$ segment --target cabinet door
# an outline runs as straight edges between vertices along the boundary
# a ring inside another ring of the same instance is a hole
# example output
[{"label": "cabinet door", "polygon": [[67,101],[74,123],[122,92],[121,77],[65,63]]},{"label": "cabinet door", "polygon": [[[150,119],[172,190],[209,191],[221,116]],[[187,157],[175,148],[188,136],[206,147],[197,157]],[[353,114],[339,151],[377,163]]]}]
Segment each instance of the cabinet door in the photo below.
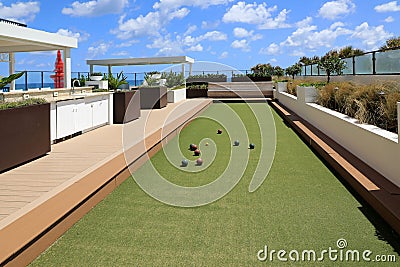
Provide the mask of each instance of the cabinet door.
[{"label": "cabinet door", "polygon": [[75,133],[75,115],[74,117],[75,109],[75,105],[74,100],[69,100],[71,101],[67,101],[57,102],[57,135],[57,139],[65,137],[74,133]]},{"label": "cabinet door", "polygon": [[75,110],[74,114],[75,120],[75,132],[83,131],[91,127],[91,111],[85,104],[85,103],[84,99],[77,99],[75,102]]},{"label": "cabinet door", "polygon": [[104,124],[106,124],[108,121],[108,99],[104,99],[94,102],[93,109],[93,126],[98,126]]}]

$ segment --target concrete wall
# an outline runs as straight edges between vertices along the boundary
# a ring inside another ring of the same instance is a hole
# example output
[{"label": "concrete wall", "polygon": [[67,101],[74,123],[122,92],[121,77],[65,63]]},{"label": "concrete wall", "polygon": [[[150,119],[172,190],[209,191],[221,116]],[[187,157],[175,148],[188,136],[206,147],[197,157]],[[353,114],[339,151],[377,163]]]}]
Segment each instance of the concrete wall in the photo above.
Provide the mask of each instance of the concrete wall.
[{"label": "concrete wall", "polygon": [[[331,110],[315,104],[315,88],[311,87],[298,87],[297,92],[298,98],[285,92],[275,91],[278,101],[324,133],[384,176],[398,186],[400,186],[400,145],[398,139],[398,135],[379,128],[372,125],[358,123],[356,119],[351,118],[346,115]],[[398,103],[398,112],[400,116],[400,103]]]}]

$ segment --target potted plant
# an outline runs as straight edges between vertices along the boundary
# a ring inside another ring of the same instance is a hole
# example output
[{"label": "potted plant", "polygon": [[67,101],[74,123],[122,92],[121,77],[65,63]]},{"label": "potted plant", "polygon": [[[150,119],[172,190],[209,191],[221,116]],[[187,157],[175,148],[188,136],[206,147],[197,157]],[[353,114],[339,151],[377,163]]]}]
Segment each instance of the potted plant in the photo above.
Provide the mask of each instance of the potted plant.
[{"label": "potted plant", "polygon": [[163,79],[165,79],[165,85],[167,88],[167,99],[169,103],[175,103],[180,101],[186,99],[186,87],[183,73],[175,73],[171,71],[168,73],[163,73],[161,77]]},{"label": "potted plant", "polygon": [[98,81],[102,80],[104,75],[102,74],[104,73],[98,72],[92,72],[94,73],[90,73],[90,80],[94,81]]},{"label": "potted plant", "polygon": [[234,82],[251,82],[251,80],[247,75],[243,74],[232,74],[232,78],[231,81]]},{"label": "potted plant", "polygon": [[143,84],[138,89],[140,92],[140,98],[141,108],[148,109],[160,109],[166,106],[168,101],[167,100],[167,87],[160,84],[161,75],[153,76],[153,74],[145,73],[145,80]]},{"label": "potted plant", "polygon": [[36,99],[32,98],[30,99],[12,102],[4,102],[0,103],[0,122],[2,130],[0,132],[0,139],[3,140],[0,150],[1,157],[0,164],[0,173],[13,167],[41,156],[51,151],[50,128],[50,104],[43,99]]},{"label": "potted plant", "polygon": [[227,76],[224,74],[220,74],[216,73],[218,74],[208,74],[192,75],[187,78],[187,83],[198,82],[226,82],[227,80]]},{"label": "potted plant", "polygon": [[195,83],[191,83],[186,85],[186,97],[189,98],[208,97],[208,83],[197,82]]},{"label": "potted plant", "polygon": [[[109,89],[114,90],[113,101],[113,121],[115,124],[126,123],[136,119],[140,117],[140,107],[141,109],[140,100],[140,92],[136,90],[129,90],[129,85],[127,81],[126,82],[127,77],[121,71],[115,78],[112,73],[108,74]],[[120,88],[128,84],[128,89],[122,89]]]}]

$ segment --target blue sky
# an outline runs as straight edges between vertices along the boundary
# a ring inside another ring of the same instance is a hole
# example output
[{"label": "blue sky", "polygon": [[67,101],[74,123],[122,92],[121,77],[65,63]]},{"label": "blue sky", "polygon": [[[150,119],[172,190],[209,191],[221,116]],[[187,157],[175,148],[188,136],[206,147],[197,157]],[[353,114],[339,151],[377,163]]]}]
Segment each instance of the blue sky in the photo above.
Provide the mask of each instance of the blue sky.
[{"label": "blue sky", "polygon": [[[350,0],[318,1],[244,1],[222,0],[163,0],[153,1],[135,0],[49,1],[0,1],[0,17],[26,23],[29,27],[79,38],[78,48],[72,51],[72,71],[89,71],[85,59],[91,59],[187,55],[198,61],[209,61],[222,63],[240,70],[248,69],[259,63],[270,63],[284,68],[298,61],[301,56],[321,56],[330,49],[339,48],[348,45],[368,51],[377,49],[390,37],[400,36],[400,2],[383,0],[378,1]],[[52,70],[55,62],[55,52],[49,53],[16,54],[17,70]]]}]

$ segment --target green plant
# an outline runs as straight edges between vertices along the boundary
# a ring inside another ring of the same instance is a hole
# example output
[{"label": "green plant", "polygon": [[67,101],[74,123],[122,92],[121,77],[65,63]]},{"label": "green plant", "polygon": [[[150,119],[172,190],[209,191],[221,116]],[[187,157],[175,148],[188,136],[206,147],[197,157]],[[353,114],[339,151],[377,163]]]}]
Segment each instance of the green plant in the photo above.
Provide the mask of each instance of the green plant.
[{"label": "green plant", "polygon": [[293,79],[294,79],[296,75],[300,74],[302,69],[300,64],[297,63],[293,65],[286,68],[285,71],[286,74],[291,76],[292,78]]},{"label": "green plant", "polygon": [[203,90],[208,89],[208,83],[191,83],[193,84],[188,84],[186,88],[192,90],[200,89]]},{"label": "green plant", "polygon": [[86,81],[87,79],[88,81],[88,77],[83,76],[85,75],[80,75],[82,76],[79,78],[80,85],[83,86],[85,85]]},{"label": "green plant", "polygon": [[330,51],[324,55],[318,63],[319,68],[325,70],[325,71],[327,75],[327,83],[331,82],[330,81],[330,76],[333,74],[341,75],[346,67],[346,63],[341,59],[339,57],[337,52],[335,51]]},{"label": "green plant", "polygon": [[157,74],[158,73],[150,72],[149,73],[145,73],[144,78],[145,82],[146,80],[147,86],[154,86],[158,85],[159,81],[159,79],[153,78],[153,74]]},{"label": "green plant", "polygon": [[220,74],[216,73],[218,74],[210,73],[212,74],[203,74],[195,75],[191,75],[188,77],[189,79],[192,78],[224,78],[228,77],[224,74]]},{"label": "green plant", "polygon": [[123,71],[121,71],[115,78],[112,73],[109,73],[107,78],[108,82],[108,85],[110,90],[114,90],[118,89],[118,87],[124,84],[128,84],[127,80],[126,82],[127,77],[123,74]]},{"label": "green plant", "polygon": [[385,45],[381,46],[380,49],[381,50],[386,50],[400,47],[400,36],[396,37],[388,38],[390,39],[386,40]]},{"label": "green plant", "polygon": [[165,84],[167,88],[173,88],[179,86],[180,86],[185,83],[185,81],[183,73],[176,73],[171,71],[168,73],[163,73],[161,77],[162,79],[166,79],[166,83]]},{"label": "green plant", "polygon": [[91,75],[89,76],[103,76],[103,73],[101,72],[94,72],[89,74]]},{"label": "green plant", "polygon": [[1,78],[0,81],[0,88],[3,88],[8,84],[17,79],[21,77],[25,72],[22,72],[18,73],[12,74],[6,77]]},{"label": "green plant", "polygon": [[47,103],[47,102],[45,99],[41,98],[29,98],[31,99],[23,100],[19,101],[7,102],[0,103],[0,110],[9,109],[27,106],[42,104]]}]

